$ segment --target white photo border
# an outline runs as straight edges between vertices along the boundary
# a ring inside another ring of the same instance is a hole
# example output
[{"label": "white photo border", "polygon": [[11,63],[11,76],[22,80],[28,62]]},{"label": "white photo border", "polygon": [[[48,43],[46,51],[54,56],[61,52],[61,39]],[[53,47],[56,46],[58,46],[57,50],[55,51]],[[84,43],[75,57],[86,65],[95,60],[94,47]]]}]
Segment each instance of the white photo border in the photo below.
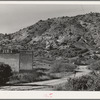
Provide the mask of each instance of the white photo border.
[{"label": "white photo border", "polygon": [[[84,92],[78,91],[80,92],[76,91],[0,91],[0,99],[100,99],[100,92],[88,91],[82,91]],[[100,5],[100,1],[0,1],[0,4],[42,4],[40,5],[45,4],[50,4],[48,5],[52,4],[51,5],[55,4],[66,5],[64,4],[68,5],[70,4],[71,5],[81,5],[79,4],[84,5]],[[51,93],[52,93],[52,97],[47,96]]]}]

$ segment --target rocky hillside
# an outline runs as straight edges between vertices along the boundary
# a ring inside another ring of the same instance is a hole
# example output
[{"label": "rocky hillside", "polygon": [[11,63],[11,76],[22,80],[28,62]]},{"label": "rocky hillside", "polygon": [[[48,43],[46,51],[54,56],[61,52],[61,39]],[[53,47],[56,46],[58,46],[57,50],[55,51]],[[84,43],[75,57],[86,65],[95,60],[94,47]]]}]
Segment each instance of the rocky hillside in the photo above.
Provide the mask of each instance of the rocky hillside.
[{"label": "rocky hillside", "polygon": [[20,30],[14,33],[7,35],[8,34],[4,34],[6,35],[0,34],[0,47],[1,49],[6,48],[20,50],[24,49],[27,50],[34,50],[36,56],[40,55],[46,57],[44,56],[53,57],[51,56],[58,57],[63,57],[61,56],[68,57],[74,57],[78,56],[87,52],[90,54],[93,54],[94,52],[98,52],[100,45],[100,13],[89,13],[87,14],[74,16],[72,17],[65,16],[56,18],[53,18],[45,20],[41,20],[39,21],[35,24],[26,28]]}]

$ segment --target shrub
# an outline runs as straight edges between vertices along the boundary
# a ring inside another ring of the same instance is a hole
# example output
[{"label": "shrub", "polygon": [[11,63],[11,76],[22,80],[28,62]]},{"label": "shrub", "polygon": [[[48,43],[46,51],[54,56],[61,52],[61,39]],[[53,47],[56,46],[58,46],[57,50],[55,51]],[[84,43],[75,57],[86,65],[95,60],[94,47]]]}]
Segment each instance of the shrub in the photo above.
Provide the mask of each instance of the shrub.
[{"label": "shrub", "polygon": [[55,73],[64,72],[73,72],[74,70],[74,68],[75,70],[77,66],[75,64],[67,63],[62,63],[64,62],[60,60],[56,60],[53,65],[51,69],[51,72],[57,72]]},{"label": "shrub", "polygon": [[30,82],[41,81],[50,79],[50,78],[43,70],[45,69],[41,68],[39,68],[29,71],[22,71],[19,73],[13,73],[13,75],[10,79],[10,83],[12,84],[17,83],[26,83]]},{"label": "shrub", "polygon": [[8,64],[0,63],[0,85],[4,85],[7,84],[5,83],[9,81],[11,74],[12,76],[12,72],[11,68]]},{"label": "shrub", "polygon": [[89,69],[94,70],[100,70],[100,60],[98,61],[93,63],[88,66]]},{"label": "shrub", "polygon": [[100,91],[100,74],[99,76],[91,75],[86,75],[84,76],[75,78],[74,80],[74,78],[70,78],[67,83],[63,84],[65,85],[60,85],[56,86],[56,90],[60,90],[71,91]]},{"label": "shrub", "polygon": [[94,81],[92,77],[90,76],[86,76],[88,75],[80,77],[74,79],[72,78],[69,79],[67,84],[65,85],[65,89],[68,90],[78,91],[87,90],[93,85]]},{"label": "shrub", "polygon": [[35,81],[36,79],[36,77],[34,76],[37,76],[32,73],[26,72],[22,72],[24,73],[13,73],[13,75],[10,79],[10,82],[11,84],[18,83],[31,82]]},{"label": "shrub", "polygon": [[13,73],[13,75],[10,79],[10,84],[21,83],[27,82],[31,82],[34,81],[34,77],[35,78],[33,74],[27,73]]}]

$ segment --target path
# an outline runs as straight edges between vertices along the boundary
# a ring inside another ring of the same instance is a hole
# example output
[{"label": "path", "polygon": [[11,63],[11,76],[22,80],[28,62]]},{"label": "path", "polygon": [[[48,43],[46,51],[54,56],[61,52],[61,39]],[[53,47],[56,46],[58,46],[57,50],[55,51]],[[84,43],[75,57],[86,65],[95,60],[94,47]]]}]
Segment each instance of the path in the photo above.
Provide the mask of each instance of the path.
[{"label": "path", "polygon": [[77,68],[77,71],[80,71],[75,74],[73,74],[69,76],[64,78],[51,80],[38,82],[27,83],[19,84],[15,86],[5,86],[0,88],[0,90],[4,90],[2,91],[9,90],[13,90],[17,91],[18,90],[22,91],[29,90],[31,91],[36,90],[34,91],[38,90],[39,91],[44,90],[48,90],[48,91],[52,90],[54,86],[64,83],[66,83],[68,79],[68,78],[73,77],[71,78],[75,77],[79,77],[90,73],[91,71],[87,69],[87,66],[80,66],[78,70]]}]

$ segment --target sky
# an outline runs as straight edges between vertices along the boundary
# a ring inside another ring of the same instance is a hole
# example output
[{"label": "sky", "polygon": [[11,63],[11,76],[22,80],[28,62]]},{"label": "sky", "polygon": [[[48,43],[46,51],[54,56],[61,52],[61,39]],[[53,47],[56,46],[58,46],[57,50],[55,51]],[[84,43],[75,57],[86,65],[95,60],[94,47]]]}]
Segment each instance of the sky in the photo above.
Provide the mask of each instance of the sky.
[{"label": "sky", "polygon": [[38,21],[41,20],[45,20],[49,18],[65,16],[73,16],[77,15],[82,14],[93,12],[100,12],[100,5],[66,5],[68,4],[62,5],[63,4],[58,5],[54,4],[55,5],[44,4],[46,5],[36,4],[30,4],[32,5],[28,4],[0,4],[0,33],[12,33],[29,26],[34,24]]}]

